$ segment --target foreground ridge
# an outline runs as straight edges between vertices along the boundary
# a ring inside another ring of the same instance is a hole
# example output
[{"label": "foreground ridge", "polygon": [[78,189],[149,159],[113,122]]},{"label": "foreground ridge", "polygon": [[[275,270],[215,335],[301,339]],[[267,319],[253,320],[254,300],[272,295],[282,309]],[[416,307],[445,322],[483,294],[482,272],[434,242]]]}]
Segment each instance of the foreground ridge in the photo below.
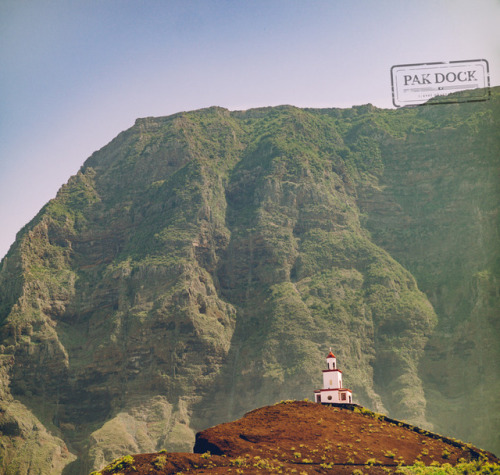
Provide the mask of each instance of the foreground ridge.
[{"label": "foreground ridge", "polygon": [[426,466],[435,468],[442,466],[449,470],[456,466],[467,467],[470,473],[481,473],[482,469],[497,473],[499,460],[495,455],[454,439],[447,438],[406,423],[375,413],[356,404],[333,404],[329,406],[303,401],[290,400],[257,409],[248,413],[241,419],[204,430],[197,434],[193,454],[160,452],[153,454],[130,455],[116,460],[101,471],[92,473],[105,475],[114,473],[131,474],[225,473],[410,473],[408,467],[415,465],[423,471]]}]

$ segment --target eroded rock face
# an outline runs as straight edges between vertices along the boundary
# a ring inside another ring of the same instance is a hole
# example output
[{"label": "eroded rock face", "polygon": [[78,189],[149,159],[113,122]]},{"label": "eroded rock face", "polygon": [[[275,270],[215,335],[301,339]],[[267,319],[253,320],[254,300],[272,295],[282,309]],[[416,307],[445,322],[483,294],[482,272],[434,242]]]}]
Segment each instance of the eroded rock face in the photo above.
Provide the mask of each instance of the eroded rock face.
[{"label": "eroded rock face", "polygon": [[[494,94],[491,102],[388,111],[366,106],[345,110],[305,110],[283,107],[236,112],[215,108],[156,119],[142,119],[94,155],[22,231],[0,267],[0,304],[3,399],[19,405],[52,435],[52,454],[67,453],[53,456],[66,473],[85,473],[124,453],[185,449],[192,445],[194,431],[236,417],[249,409],[284,399],[309,397],[318,385],[326,348],[333,346],[346,375],[344,379],[361,405],[468,439],[495,451],[493,416],[483,438],[474,427],[478,419],[486,423],[479,400],[469,405],[467,392],[457,384],[457,367],[468,368],[467,381],[494,405],[498,375],[498,327],[494,309],[498,299],[497,207],[498,156],[493,153],[499,98]],[[29,436],[18,433],[22,415],[3,414],[1,422],[4,471],[15,463],[14,439],[30,448]],[[454,413],[469,407],[470,419],[457,421]]]}]

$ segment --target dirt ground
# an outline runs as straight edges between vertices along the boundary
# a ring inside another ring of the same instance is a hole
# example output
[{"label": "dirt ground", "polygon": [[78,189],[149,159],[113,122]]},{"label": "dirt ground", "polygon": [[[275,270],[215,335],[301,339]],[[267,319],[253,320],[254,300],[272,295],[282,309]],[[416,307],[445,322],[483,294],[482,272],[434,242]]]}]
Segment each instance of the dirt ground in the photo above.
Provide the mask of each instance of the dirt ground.
[{"label": "dirt ground", "polygon": [[163,453],[135,455],[123,463],[117,462],[113,468],[101,471],[103,475],[112,473],[149,475],[189,473],[194,474],[241,474],[270,473],[325,474],[329,473],[348,474],[364,474],[395,473],[400,466],[411,465],[419,461],[426,465],[448,463],[455,466],[460,461],[487,460],[496,463],[500,462],[494,455],[458,441],[437,435],[407,424],[380,416],[355,405],[333,407],[302,401],[289,401],[251,411],[238,421],[218,425],[198,433],[193,453]]}]

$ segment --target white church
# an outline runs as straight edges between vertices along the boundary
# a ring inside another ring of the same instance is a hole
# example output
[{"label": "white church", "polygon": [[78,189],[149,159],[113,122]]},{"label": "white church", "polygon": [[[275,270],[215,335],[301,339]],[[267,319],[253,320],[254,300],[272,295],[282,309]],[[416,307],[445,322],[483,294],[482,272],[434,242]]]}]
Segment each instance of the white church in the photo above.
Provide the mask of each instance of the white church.
[{"label": "white church", "polygon": [[325,404],[352,404],[352,390],[342,387],[342,371],[337,368],[336,358],[331,349],[326,359],[327,363],[327,369],[323,370],[323,388],[314,391],[314,398],[315,402]]}]

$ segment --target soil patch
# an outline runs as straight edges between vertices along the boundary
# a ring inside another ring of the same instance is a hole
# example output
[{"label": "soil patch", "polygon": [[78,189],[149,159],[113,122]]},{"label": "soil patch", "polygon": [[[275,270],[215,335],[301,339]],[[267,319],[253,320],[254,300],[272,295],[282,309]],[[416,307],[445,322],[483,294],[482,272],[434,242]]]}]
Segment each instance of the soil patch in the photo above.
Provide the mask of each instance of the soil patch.
[{"label": "soil patch", "polygon": [[356,405],[327,406],[303,401],[286,401],[275,405],[264,407],[248,413],[241,419],[228,423],[221,424],[197,433],[194,454],[180,453],[163,453],[134,455],[128,465],[101,471],[102,475],[114,473],[131,474],[225,473],[307,473],[394,473],[404,466],[419,462],[428,465],[457,464],[461,462],[479,461],[500,462],[493,454],[469,445],[372,412]]}]

